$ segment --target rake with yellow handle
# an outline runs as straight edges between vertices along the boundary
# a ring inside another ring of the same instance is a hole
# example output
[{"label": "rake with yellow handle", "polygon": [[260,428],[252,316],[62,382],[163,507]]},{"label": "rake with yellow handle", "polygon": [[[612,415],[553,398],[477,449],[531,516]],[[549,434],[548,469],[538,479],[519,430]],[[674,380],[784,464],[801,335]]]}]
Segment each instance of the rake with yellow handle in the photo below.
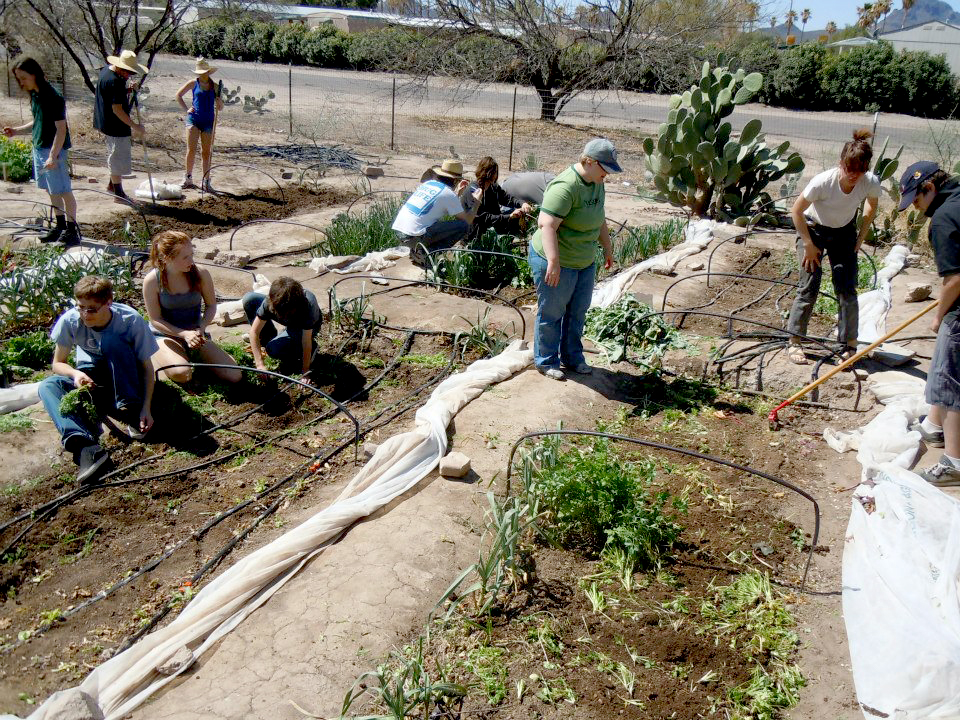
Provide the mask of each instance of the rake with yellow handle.
[{"label": "rake with yellow handle", "polygon": [[848,367],[865,355],[913,323],[938,305],[938,302],[933,302],[912,317],[905,321],[888,333],[834,368],[830,372],[811,383],[780,404],[769,413],[768,420],[771,430],[779,430],[780,424],[777,415],[780,410],[801,398],[830,378]]}]

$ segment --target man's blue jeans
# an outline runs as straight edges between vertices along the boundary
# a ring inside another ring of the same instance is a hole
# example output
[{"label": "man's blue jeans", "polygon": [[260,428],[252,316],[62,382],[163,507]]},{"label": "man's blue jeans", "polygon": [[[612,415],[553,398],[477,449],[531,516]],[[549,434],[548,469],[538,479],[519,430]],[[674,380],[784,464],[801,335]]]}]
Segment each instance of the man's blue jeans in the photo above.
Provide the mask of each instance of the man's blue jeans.
[{"label": "man's blue jeans", "polygon": [[528,257],[538,296],[534,344],[534,360],[538,369],[545,370],[563,365],[574,369],[585,361],[582,344],[582,335],[586,314],[591,302],[595,276],[595,264],[581,270],[561,267],[559,282],[556,287],[549,287],[544,280],[548,262],[530,245]]},{"label": "man's blue jeans", "polygon": [[[143,388],[142,367],[132,347],[122,341],[110,342],[114,339],[109,333],[101,338],[101,348],[105,359],[93,364],[86,363],[78,364],[77,369],[91,377],[95,384],[91,390],[92,400],[99,414],[111,416],[135,425],[143,405]],[[38,393],[65,446],[72,436],[84,437],[90,443],[97,443],[102,429],[98,419],[89,417],[82,411],[65,415],[60,414],[60,402],[64,395],[76,388],[71,378],[56,375],[44,378],[38,389]]]}]

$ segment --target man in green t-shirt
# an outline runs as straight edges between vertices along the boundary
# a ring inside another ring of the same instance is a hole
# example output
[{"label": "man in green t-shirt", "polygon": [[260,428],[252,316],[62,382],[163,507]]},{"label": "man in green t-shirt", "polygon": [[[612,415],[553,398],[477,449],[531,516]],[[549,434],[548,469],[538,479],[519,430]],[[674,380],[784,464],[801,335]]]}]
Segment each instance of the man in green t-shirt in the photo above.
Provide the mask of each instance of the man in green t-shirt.
[{"label": "man in green t-shirt", "polygon": [[541,205],[537,231],[531,241],[528,258],[537,288],[538,302],[534,348],[534,358],[537,369],[546,376],[560,380],[565,378],[562,367],[582,375],[592,372],[583,355],[582,334],[586,313],[591,301],[595,273],[594,264],[597,242],[603,248],[606,267],[612,266],[613,255],[604,209],[604,179],[608,174],[622,171],[613,144],[606,139],[594,139],[587,143],[579,161],[560,174],[548,185]]}]

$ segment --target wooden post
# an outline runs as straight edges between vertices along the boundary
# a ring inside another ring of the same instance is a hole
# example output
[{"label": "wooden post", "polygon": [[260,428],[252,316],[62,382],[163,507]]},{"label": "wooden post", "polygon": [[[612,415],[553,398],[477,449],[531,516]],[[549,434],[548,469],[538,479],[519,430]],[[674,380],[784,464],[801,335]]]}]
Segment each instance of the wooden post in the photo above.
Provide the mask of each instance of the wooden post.
[{"label": "wooden post", "polygon": [[61,52],[60,57],[61,81],[61,93],[65,101],[67,96],[66,80],[66,76],[64,60],[63,54]]},{"label": "wooden post", "polygon": [[292,59],[288,65],[288,111],[289,115],[288,130],[288,134],[291,138],[293,135],[293,122],[292,99]]},{"label": "wooden post", "polygon": [[393,151],[395,147],[395,110],[396,88],[396,78],[394,75],[392,83],[392,92],[391,115],[391,134],[390,147]]},{"label": "wooden post", "polygon": [[513,102],[511,124],[510,145],[509,149],[508,170],[512,172],[512,162],[514,143],[515,120],[517,92],[517,86],[514,87]]}]

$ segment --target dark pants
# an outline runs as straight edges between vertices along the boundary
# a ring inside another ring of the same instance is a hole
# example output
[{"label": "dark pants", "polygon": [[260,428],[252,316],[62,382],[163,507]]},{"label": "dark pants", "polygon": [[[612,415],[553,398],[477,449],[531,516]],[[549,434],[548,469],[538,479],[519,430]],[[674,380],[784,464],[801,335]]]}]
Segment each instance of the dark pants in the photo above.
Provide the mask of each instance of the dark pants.
[{"label": "dark pants", "polygon": [[859,312],[857,293],[857,274],[856,229],[855,220],[842,228],[833,228],[812,224],[807,226],[814,245],[821,250],[821,264],[810,273],[803,268],[804,245],[801,237],[797,237],[797,250],[800,263],[798,291],[788,318],[787,329],[791,334],[806,335],[809,321],[820,288],[822,277],[822,262],[824,255],[830,261],[833,285],[839,307],[838,318],[838,341],[845,345],[856,345],[858,334]]},{"label": "dark pants", "polygon": [[465,221],[458,219],[439,221],[428,227],[423,235],[417,236],[408,236],[402,233],[397,233],[400,242],[411,250],[411,260],[419,265],[423,265],[427,252],[453,247],[456,243],[466,238],[470,227]]},{"label": "dark pants", "polygon": [[[294,329],[292,334],[286,329],[278,332],[276,325],[271,320],[267,320],[260,332],[259,337],[260,344],[269,357],[276,359],[280,364],[280,372],[286,374],[298,374],[302,369],[303,347],[302,329]],[[252,324],[257,312],[266,298],[262,293],[248,292],[242,297],[242,304],[248,322]],[[315,334],[319,329],[319,325],[312,330]]]}]

